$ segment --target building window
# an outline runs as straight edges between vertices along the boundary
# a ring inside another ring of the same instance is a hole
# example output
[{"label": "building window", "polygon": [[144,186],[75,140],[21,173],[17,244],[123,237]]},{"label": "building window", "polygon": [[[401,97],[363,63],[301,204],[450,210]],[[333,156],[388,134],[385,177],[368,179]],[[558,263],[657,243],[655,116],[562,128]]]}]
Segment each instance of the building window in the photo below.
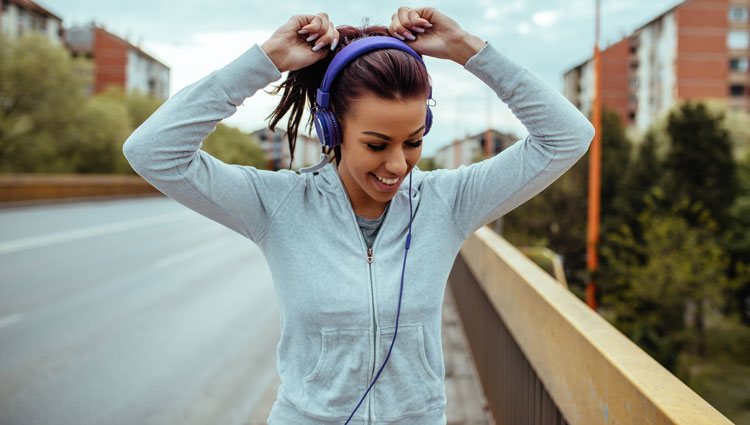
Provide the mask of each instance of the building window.
[{"label": "building window", "polygon": [[729,62],[731,72],[732,71],[744,73],[747,72],[749,67],[749,63],[748,58],[731,58]]},{"label": "building window", "polygon": [[735,5],[730,7],[729,12],[729,21],[735,23],[744,23],[748,22],[748,6]]},{"label": "building window", "polygon": [[731,84],[729,92],[730,96],[736,97],[743,96],[745,92],[745,87],[744,85],[736,84]]},{"label": "building window", "polygon": [[733,30],[728,33],[727,40],[727,44],[729,49],[748,49],[750,46],[750,37],[748,31],[744,30]]}]

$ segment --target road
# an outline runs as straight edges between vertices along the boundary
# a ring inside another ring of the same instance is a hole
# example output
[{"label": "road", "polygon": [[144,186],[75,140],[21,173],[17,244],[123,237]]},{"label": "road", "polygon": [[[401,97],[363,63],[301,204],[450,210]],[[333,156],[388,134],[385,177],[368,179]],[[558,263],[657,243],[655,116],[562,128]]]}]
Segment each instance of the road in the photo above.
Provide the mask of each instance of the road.
[{"label": "road", "polygon": [[275,349],[279,336],[279,316],[270,273],[260,250],[247,239],[164,197],[80,203],[0,210],[0,425],[172,424],[244,424],[270,386],[276,381]]}]

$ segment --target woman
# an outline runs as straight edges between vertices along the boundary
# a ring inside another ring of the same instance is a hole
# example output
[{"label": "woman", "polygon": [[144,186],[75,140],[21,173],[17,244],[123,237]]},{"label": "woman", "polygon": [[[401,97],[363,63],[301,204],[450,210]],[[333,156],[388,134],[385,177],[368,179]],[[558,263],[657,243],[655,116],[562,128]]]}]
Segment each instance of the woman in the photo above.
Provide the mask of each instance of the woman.
[{"label": "woman", "polygon": [[[447,276],[464,240],[476,230],[522,204],[556,180],[585,154],[593,136],[593,127],[580,112],[557,91],[434,8],[399,8],[389,27],[335,28],[326,14],[294,16],[260,46],[256,44],[231,63],[175,94],[130,136],[122,149],[134,169],[154,186],[177,201],[247,237],[262,249],[273,275],[281,316],[281,336],[277,351],[281,385],[268,420],[270,424],[310,424],[377,423],[444,424],[446,403],[441,335],[441,309]],[[421,171],[416,165],[429,123],[429,77],[422,61],[403,46],[370,51],[353,58],[338,74],[330,89],[330,112],[340,124],[339,142],[326,147],[336,158],[315,172],[271,171],[223,163],[200,149],[203,139],[248,97],[290,71],[272,126],[291,107],[294,115],[287,129],[291,146],[306,102],[318,108],[317,90],[333,57],[371,36],[396,38],[419,54],[452,60],[486,83],[525,125],[530,134],[494,157],[454,170]]]}]

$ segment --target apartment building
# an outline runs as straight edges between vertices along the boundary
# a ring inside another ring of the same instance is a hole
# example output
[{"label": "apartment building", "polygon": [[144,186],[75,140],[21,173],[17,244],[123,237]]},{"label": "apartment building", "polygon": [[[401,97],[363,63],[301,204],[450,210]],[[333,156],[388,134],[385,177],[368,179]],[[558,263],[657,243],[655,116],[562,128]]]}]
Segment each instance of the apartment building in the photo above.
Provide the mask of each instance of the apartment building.
[{"label": "apartment building", "polygon": [[[251,135],[259,138],[266,160],[266,168],[270,170],[289,169],[290,163],[290,152],[287,137],[287,132],[282,130],[277,126],[274,132],[267,127],[252,132]],[[321,147],[317,137],[311,137],[299,131],[297,136],[297,140],[295,146],[295,156],[292,165],[292,169],[296,171],[300,168],[316,164],[320,161]]]},{"label": "apartment building", "polygon": [[[643,131],[678,101],[689,99],[717,99],[725,101],[730,109],[750,111],[750,74],[747,69],[750,53],[750,27],[749,18],[750,0],[685,0],[652,19],[619,41],[603,49],[600,81],[602,105],[616,111],[626,127]],[[590,116],[593,100],[593,59],[591,58],[567,71],[564,76],[564,95],[586,115]]]},{"label": "apartment building", "polygon": [[0,0],[0,32],[11,38],[15,38],[25,33],[34,31],[44,35],[52,41],[61,45],[63,37],[62,19],[42,6],[30,0]]},{"label": "apartment building", "polygon": [[461,165],[467,165],[495,155],[513,144],[519,139],[511,134],[502,133],[492,129],[488,129],[484,131],[461,139],[456,139],[451,143],[439,149],[435,155],[434,161],[437,168],[443,168],[452,169],[457,168]]},{"label": "apartment building", "polygon": [[93,80],[90,92],[94,94],[101,92],[109,86],[117,86],[122,88],[126,91],[138,91],[165,100],[169,97],[170,69],[161,62],[128,41],[110,32],[103,27],[94,23],[84,25],[76,25],[64,30],[64,43],[73,56],[83,56],[93,61]]}]

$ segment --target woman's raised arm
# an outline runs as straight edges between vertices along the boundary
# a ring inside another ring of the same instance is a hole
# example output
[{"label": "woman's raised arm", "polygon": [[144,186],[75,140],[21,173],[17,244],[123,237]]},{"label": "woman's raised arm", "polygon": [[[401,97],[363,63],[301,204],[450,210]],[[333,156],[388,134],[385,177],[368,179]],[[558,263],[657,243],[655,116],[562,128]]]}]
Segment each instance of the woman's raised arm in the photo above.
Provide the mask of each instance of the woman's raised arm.
[{"label": "woman's raised arm", "polygon": [[[326,15],[295,15],[264,44],[268,52],[256,43],[232,62],[177,92],[128,137],[123,146],[123,153],[135,171],[164,194],[199,213],[232,229],[258,243],[263,237],[280,205],[296,184],[301,183],[301,177],[291,170],[271,171],[258,169],[254,167],[225,163],[200,149],[204,140],[216,127],[219,122],[235,113],[238,106],[258,90],[279,79],[282,71],[304,66],[325,57],[325,52],[312,50],[308,37],[297,33],[305,28],[330,43],[336,33]],[[287,55],[280,55],[275,48],[285,42],[294,48],[286,49]],[[291,44],[288,38],[295,38]]]},{"label": "woman's raised arm", "polygon": [[594,128],[584,115],[560,93],[524,67],[502,54],[490,43],[477,42],[478,38],[464,30],[452,19],[431,7],[413,9],[402,6],[393,16],[389,31],[400,38],[420,53],[456,62],[488,85],[529,131],[529,135],[491,158],[453,170],[438,170],[431,172],[429,177],[444,200],[460,232],[466,237],[482,226],[493,221],[522,204],[540,192],[561,176],[585,154],[594,136]]}]

